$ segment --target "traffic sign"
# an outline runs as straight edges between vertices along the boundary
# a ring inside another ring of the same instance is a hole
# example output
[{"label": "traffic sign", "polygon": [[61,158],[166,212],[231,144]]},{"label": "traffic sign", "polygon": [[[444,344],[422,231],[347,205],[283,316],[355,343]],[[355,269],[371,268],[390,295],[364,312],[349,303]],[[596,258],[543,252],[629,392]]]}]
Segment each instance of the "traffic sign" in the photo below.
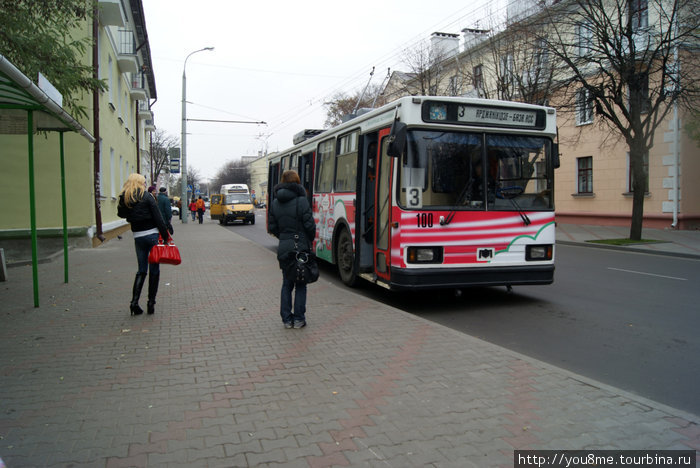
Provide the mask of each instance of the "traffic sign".
[{"label": "traffic sign", "polygon": [[180,172],[180,159],[178,158],[171,158],[170,161],[170,173],[173,174],[179,174]]}]

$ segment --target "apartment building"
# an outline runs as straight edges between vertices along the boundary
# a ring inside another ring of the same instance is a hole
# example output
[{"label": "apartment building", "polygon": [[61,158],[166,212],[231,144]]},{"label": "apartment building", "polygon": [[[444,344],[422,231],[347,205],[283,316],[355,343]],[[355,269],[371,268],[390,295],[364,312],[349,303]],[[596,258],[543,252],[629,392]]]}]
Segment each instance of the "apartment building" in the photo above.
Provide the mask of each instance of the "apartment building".
[{"label": "apartment building", "polygon": [[[95,50],[87,50],[81,62],[96,67],[99,78],[106,80],[108,90],[84,94],[81,104],[87,109],[87,117],[76,119],[96,139],[94,144],[75,132],[64,133],[67,222],[70,244],[80,246],[98,245],[129,228],[126,222],[117,216],[118,195],[126,178],[133,172],[145,172],[143,163],[149,159],[150,135],[155,129],[150,103],[157,98],[142,0],[97,0],[97,17],[86,20],[75,33],[76,37],[93,37]],[[27,135],[0,134],[0,147],[3,169],[0,173],[0,196],[5,202],[0,219],[0,247],[5,247],[9,263],[16,257],[26,256],[26,247],[30,234],[29,171],[27,160]],[[34,138],[34,172],[36,203],[36,226],[40,246],[51,251],[51,245],[62,245],[62,225],[59,134],[55,132],[36,132]]]},{"label": "apartment building", "polygon": [[[487,28],[465,28],[461,35],[437,32],[432,35],[425,68],[409,67],[410,71],[393,73],[384,91],[388,99],[425,92],[432,95],[453,95],[521,101],[557,107],[561,161],[561,167],[556,171],[555,202],[559,222],[607,225],[630,225],[633,205],[633,179],[629,140],[601,114],[608,112],[616,117],[630,110],[634,98],[642,108],[642,122],[648,122],[658,113],[662,118],[649,137],[650,145],[643,162],[646,178],[643,225],[649,227],[691,229],[700,229],[700,185],[693,182],[700,174],[700,142],[693,139],[683,126],[693,117],[687,106],[677,105],[665,108],[663,100],[675,92],[697,92],[697,80],[698,44],[688,40],[660,43],[665,33],[674,33],[674,19],[667,14],[676,3],[665,0],[612,0],[608,2],[562,1],[543,2],[516,1],[509,5],[506,20]],[[618,41],[620,55],[635,53],[639,64],[635,67],[643,77],[638,86],[628,86],[606,67],[612,58],[603,57],[596,28],[585,20],[596,15],[612,25],[613,42]],[[607,86],[621,86],[626,109],[607,110],[592,92],[572,79],[573,74],[582,70],[596,91]],[[568,51],[568,63],[552,47],[558,46]],[[689,28],[682,15],[688,11],[680,7],[678,23]],[[596,6],[604,4],[611,10],[595,10]],[[580,12],[581,6],[589,6],[591,10]],[[678,78],[678,69],[686,71]],[[662,103],[653,107],[656,98]]]}]

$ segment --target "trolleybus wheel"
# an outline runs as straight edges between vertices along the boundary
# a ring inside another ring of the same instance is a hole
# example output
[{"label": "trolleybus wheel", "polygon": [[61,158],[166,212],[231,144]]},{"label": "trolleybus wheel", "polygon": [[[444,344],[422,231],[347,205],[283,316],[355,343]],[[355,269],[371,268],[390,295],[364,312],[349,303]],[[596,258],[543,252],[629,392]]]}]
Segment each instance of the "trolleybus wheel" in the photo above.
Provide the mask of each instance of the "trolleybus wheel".
[{"label": "trolleybus wheel", "polygon": [[354,264],[354,255],[351,235],[347,229],[343,228],[339,235],[336,250],[336,261],[340,277],[344,284],[351,287],[355,285],[357,281],[357,276],[353,270]]}]

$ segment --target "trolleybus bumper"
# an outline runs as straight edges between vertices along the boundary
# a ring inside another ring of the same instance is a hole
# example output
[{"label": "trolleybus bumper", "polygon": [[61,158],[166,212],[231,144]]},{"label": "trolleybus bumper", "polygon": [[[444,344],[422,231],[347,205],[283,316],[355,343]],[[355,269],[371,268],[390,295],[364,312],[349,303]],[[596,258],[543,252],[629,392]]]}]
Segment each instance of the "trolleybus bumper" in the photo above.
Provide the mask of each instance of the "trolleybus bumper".
[{"label": "trolleybus bumper", "polygon": [[519,267],[486,267],[466,269],[418,269],[414,270],[400,269],[392,269],[389,288],[393,290],[458,288],[474,286],[544,285],[553,283],[553,279],[555,267],[552,263],[545,265],[530,265]]}]

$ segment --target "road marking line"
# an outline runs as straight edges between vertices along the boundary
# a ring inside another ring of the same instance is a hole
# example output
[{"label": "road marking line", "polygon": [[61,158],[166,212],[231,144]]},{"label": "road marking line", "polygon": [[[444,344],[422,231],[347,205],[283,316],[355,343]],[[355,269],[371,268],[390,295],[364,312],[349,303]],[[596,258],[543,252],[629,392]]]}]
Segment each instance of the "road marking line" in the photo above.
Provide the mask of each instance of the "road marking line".
[{"label": "road marking line", "polygon": [[607,268],[610,270],[637,274],[664,278],[678,280],[683,281],[687,281],[687,279],[685,278],[675,277],[655,274],[643,272],[629,270],[621,269],[610,267]]}]

